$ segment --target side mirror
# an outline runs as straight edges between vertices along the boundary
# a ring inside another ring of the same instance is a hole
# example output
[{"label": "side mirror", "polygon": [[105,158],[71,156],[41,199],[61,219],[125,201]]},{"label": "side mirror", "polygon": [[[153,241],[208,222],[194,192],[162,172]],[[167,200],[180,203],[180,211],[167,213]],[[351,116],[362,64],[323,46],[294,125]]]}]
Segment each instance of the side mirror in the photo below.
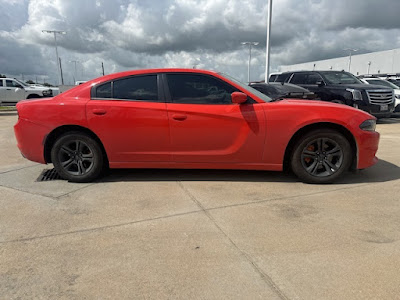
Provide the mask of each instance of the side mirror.
[{"label": "side mirror", "polygon": [[241,92],[234,92],[231,94],[232,102],[232,103],[241,104],[246,102],[247,100],[247,95]]},{"label": "side mirror", "polygon": [[325,86],[325,83],[322,81],[317,81],[316,83],[318,86],[319,87]]}]

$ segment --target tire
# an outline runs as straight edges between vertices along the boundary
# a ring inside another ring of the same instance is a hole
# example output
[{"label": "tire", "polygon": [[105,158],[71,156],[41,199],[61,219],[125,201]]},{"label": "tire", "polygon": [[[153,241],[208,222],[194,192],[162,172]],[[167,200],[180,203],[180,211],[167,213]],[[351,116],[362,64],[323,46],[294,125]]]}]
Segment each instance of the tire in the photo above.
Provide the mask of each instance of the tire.
[{"label": "tire", "polygon": [[104,161],[103,153],[99,144],[93,138],[86,134],[81,132],[69,132],[59,137],[53,146],[51,152],[51,158],[55,168],[61,177],[69,181],[82,183],[85,182],[90,182],[99,177],[103,170],[104,166]]},{"label": "tire", "polygon": [[317,129],[308,133],[297,141],[294,147],[291,157],[291,166],[292,170],[299,179],[307,183],[331,183],[341,176],[343,172],[349,170],[352,160],[352,149],[348,140],[340,133],[331,129]]}]

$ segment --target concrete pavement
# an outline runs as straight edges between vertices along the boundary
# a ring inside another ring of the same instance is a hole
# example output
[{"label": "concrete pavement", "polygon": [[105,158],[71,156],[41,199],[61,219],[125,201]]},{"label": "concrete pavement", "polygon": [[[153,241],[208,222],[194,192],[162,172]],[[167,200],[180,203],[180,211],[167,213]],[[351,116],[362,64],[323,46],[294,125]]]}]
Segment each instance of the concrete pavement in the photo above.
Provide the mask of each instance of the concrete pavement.
[{"label": "concrete pavement", "polygon": [[20,156],[15,144],[12,127],[18,118],[14,115],[0,115],[0,299],[234,299],[397,299],[400,292],[400,185],[400,119],[384,120],[377,126],[382,135],[379,153],[380,161],[377,165],[361,172],[346,174],[338,183],[331,185],[307,185],[288,174],[269,172],[188,170],[119,170],[93,184],[75,184],[59,180],[46,182],[36,182],[42,170],[51,167],[28,162]]}]

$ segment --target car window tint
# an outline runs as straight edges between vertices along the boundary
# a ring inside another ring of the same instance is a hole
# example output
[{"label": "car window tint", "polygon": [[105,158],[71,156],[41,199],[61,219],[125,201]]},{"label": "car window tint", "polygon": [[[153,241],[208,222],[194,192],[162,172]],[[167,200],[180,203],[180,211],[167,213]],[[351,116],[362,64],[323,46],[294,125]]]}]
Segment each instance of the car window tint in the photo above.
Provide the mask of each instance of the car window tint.
[{"label": "car window tint", "polygon": [[116,99],[142,100],[145,101],[158,101],[157,75],[148,75],[146,76],[136,76],[123,79],[115,81],[113,85],[113,98]]},{"label": "car window tint", "polygon": [[277,80],[278,75],[270,75],[269,82],[275,82],[276,78]]},{"label": "car window tint", "polygon": [[307,82],[307,74],[305,73],[295,73],[292,78],[291,77],[290,83],[295,84],[306,84]]},{"label": "car window tint", "polygon": [[0,80],[0,87],[4,86],[3,85],[3,80]]},{"label": "car window tint", "polygon": [[6,80],[6,86],[9,87],[16,87],[20,85],[15,82],[16,81],[10,80]]},{"label": "car window tint", "polygon": [[96,90],[96,98],[111,98],[111,82],[109,82],[104,84],[103,84],[97,87]]},{"label": "car window tint", "polygon": [[238,90],[230,85],[210,76],[198,74],[167,74],[168,84],[172,100],[172,102],[177,103],[206,104],[232,104],[231,98],[231,94]]},{"label": "car window tint", "polygon": [[318,83],[316,82],[321,82],[322,80],[321,76],[318,74],[308,74],[307,80],[307,84],[310,84],[314,85]]}]

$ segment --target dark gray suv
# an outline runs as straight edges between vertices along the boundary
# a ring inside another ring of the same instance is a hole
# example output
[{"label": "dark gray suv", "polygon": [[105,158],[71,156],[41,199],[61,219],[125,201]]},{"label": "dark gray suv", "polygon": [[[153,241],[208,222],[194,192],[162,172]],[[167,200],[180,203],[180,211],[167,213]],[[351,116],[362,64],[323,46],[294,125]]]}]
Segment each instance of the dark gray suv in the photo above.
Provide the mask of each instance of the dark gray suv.
[{"label": "dark gray suv", "polygon": [[394,90],[384,87],[375,85],[363,84],[360,80],[350,73],[342,71],[298,71],[294,72],[286,72],[281,74],[276,77],[275,82],[285,82],[299,85],[315,93],[321,100],[343,104],[355,107],[365,111],[379,118],[390,117],[394,109]]}]

